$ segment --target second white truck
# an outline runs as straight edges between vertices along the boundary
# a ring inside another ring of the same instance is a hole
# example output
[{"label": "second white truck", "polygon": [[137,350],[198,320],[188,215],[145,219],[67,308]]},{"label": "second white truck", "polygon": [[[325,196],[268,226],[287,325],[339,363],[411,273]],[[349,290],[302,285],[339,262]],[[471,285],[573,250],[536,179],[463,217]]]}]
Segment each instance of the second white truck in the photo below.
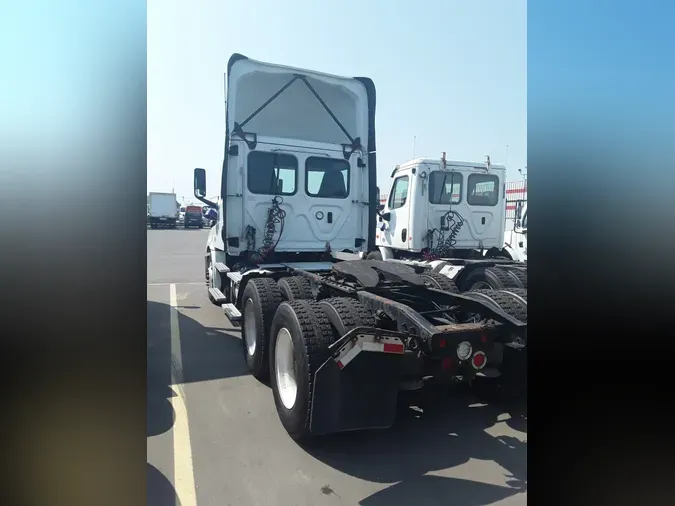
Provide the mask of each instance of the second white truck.
[{"label": "second white truck", "polygon": [[527,267],[515,259],[504,249],[506,213],[505,167],[491,164],[489,160],[484,164],[472,162],[448,161],[444,152],[440,159],[419,158],[396,166],[391,175],[391,186],[386,202],[380,205],[379,222],[376,233],[376,248],[368,254],[367,259],[395,261],[429,269],[452,279],[461,291],[481,289],[523,289],[527,287]]}]

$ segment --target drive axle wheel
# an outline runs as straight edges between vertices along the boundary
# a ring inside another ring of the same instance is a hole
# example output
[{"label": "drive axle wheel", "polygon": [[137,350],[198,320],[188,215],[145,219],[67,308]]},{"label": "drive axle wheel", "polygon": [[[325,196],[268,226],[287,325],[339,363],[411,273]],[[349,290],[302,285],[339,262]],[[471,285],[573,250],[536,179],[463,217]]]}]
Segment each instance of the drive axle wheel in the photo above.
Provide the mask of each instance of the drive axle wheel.
[{"label": "drive axle wheel", "polygon": [[243,306],[243,317],[242,338],[243,348],[247,366],[252,375],[260,380],[267,379],[269,373],[268,348],[271,324],[276,310],[282,300],[278,284],[271,278],[254,278],[247,283],[242,296]]},{"label": "drive axle wheel", "polygon": [[[205,280],[207,292],[209,300],[212,304],[220,306],[212,296],[208,290],[214,286],[213,280],[219,277],[214,277],[212,261],[210,252],[207,252],[205,259]],[[221,288],[220,286],[216,286],[216,288]]]},{"label": "drive axle wheel", "polygon": [[360,302],[354,299],[343,297],[327,298],[319,302],[336,333],[336,339],[346,334],[353,329],[359,327],[375,327],[375,322],[373,316]]},{"label": "drive axle wheel", "polygon": [[319,303],[307,300],[297,300],[279,305],[271,325],[270,340],[270,354],[271,384],[277,412],[283,426],[293,439],[298,440],[311,436],[310,429],[310,417],[315,375],[319,367],[330,355],[328,348],[333,341],[333,333],[329,320]]},{"label": "drive axle wheel", "polygon": [[517,283],[512,276],[509,275],[502,269],[491,267],[487,268],[483,267],[477,267],[469,272],[461,284],[463,293],[470,290],[492,289],[497,290],[507,288],[521,288]]},{"label": "drive axle wheel", "polygon": [[289,276],[281,279],[278,283],[284,301],[292,301],[302,299],[313,299],[310,282],[305,278],[297,276]]},{"label": "drive axle wheel", "polygon": [[516,269],[501,268],[501,270],[511,277],[513,282],[513,286],[522,289],[527,289],[527,271]]},{"label": "drive axle wheel", "polygon": [[448,277],[434,272],[426,272],[419,275],[427,286],[448,292],[453,293],[460,293],[454,281]]},{"label": "drive axle wheel", "polygon": [[527,324],[527,293],[525,289],[511,288],[502,290],[474,290],[465,293],[468,295],[473,294],[479,295],[485,301],[498,308],[503,310],[507,314]]}]

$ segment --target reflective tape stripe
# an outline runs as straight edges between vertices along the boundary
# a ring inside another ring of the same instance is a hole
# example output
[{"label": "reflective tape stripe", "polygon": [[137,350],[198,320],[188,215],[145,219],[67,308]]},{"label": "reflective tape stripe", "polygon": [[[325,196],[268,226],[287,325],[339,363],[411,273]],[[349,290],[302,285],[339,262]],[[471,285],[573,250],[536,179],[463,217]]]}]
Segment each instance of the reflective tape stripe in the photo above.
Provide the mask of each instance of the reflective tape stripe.
[{"label": "reflective tape stripe", "polygon": [[375,341],[373,336],[361,336],[358,340],[350,345],[348,344],[340,350],[338,356],[334,359],[339,368],[342,369],[358,355],[362,351],[395,354],[404,354],[405,350],[405,345],[398,339],[387,338],[383,341]]}]

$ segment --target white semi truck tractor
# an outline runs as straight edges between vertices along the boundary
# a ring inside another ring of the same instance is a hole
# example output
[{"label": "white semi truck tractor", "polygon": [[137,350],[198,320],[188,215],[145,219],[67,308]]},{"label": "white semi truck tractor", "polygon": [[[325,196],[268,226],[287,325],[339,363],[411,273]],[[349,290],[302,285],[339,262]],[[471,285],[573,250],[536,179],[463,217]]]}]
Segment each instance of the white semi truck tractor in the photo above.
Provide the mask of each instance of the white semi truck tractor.
[{"label": "white semi truck tractor", "polygon": [[[389,427],[393,424],[400,390],[421,388],[430,376],[453,383],[498,373],[503,347],[523,348],[527,337],[527,324],[520,319],[514,296],[500,292],[487,295],[479,291],[460,294],[452,281],[444,276],[394,262],[358,258],[374,248],[377,219],[375,122],[375,86],[369,78],[345,77],[257,61],[235,53],[227,63],[225,151],[218,199],[207,199],[205,169],[194,169],[194,195],[210,208],[207,215],[217,223],[211,228],[203,254],[208,295],[230,320],[242,325],[242,358],[255,378],[269,378],[279,419],[290,436],[297,440],[340,431]],[[339,260],[344,254],[353,256],[355,260]]]}]

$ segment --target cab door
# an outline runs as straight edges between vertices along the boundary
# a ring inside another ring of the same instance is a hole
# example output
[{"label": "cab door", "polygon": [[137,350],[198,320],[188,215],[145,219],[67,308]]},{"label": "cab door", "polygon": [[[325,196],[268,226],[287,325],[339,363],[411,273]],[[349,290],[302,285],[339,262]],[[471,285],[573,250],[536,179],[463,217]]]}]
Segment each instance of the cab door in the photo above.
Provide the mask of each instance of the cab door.
[{"label": "cab door", "polygon": [[504,202],[500,197],[501,181],[497,173],[475,173],[469,175],[467,179],[467,202],[471,209],[470,225],[474,238],[481,240],[491,239],[503,232]]},{"label": "cab door", "polygon": [[410,220],[412,199],[410,197],[410,193],[412,180],[410,170],[397,174],[393,181],[384,213],[390,213],[390,217],[382,234],[386,245],[393,248],[403,250],[407,250],[409,245],[409,238]]},{"label": "cab door", "polygon": [[[472,239],[470,231],[465,223],[468,218],[462,195],[464,176],[457,168],[453,167],[448,170],[432,170],[428,176],[428,196],[422,200],[426,206],[427,212],[424,222],[428,231],[433,231],[433,248],[439,247],[439,241],[443,241],[445,247],[459,247],[464,242]],[[428,247],[428,241],[425,241],[424,247]]]}]

